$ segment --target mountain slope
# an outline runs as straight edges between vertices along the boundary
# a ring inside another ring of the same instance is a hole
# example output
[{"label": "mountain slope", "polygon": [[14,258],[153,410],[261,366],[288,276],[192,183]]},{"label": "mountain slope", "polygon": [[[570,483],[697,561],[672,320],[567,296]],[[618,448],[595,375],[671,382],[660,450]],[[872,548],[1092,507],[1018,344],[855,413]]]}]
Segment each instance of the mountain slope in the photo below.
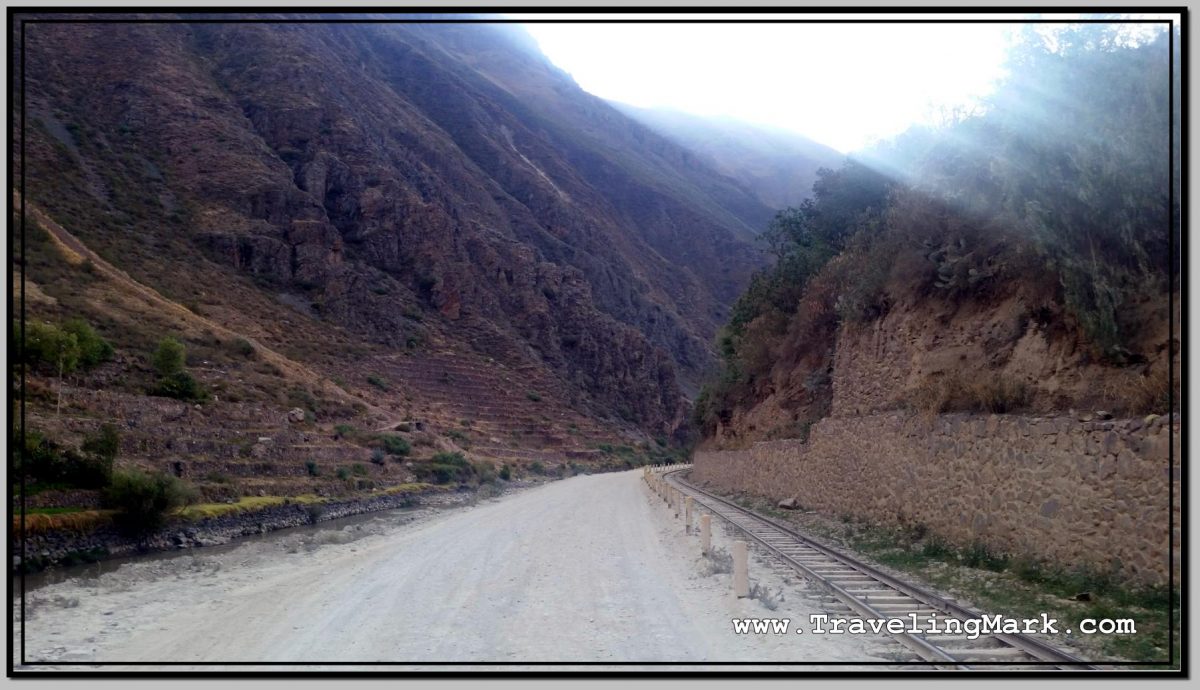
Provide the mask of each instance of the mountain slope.
[{"label": "mountain slope", "polygon": [[[28,193],[32,201],[113,264],[167,296],[211,314],[253,320],[272,317],[253,306],[265,298],[321,328],[335,327],[390,351],[419,351],[436,343],[517,369],[531,367],[556,380],[567,403],[595,417],[614,416],[654,434],[680,429],[683,398],[712,359],[711,336],[760,258],[746,240],[771,212],[742,186],[702,165],[687,150],[649,131],[587,94],[509,31],[485,25],[67,25],[38,25],[28,32]],[[319,349],[328,369],[338,369],[339,352],[278,333],[270,346],[281,351]]]},{"label": "mountain slope", "polygon": [[737,180],[753,192],[763,204],[775,209],[798,205],[804,199],[810,197],[818,168],[837,168],[844,158],[842,154],[822,144],[788,131],[749,124],[730,118],[708,118],[663,108],[642,108],[612,101],[614,108],[681,145],[697,152],[703,161],[719,172]]}]

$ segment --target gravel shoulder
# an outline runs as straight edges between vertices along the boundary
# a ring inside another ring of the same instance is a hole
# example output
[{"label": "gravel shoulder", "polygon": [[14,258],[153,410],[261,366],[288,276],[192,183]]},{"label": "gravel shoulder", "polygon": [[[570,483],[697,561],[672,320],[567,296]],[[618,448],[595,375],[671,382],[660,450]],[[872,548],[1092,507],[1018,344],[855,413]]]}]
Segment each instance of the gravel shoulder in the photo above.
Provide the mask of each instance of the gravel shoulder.
[{"label": "gravel shoulder", "polygon": [[[752,579],[777,592],[778,608],[769,611],[760,600],[732,597],[728,574],[709,574],[695,536],[688,536],[641,480],[641,471],[574,477],[461,508],[420,514],[383,514],[366,524],[262,539],[222,551],[129,563],[97,577],[76,577],[30,592],[31,612],[24,628],[29,660],[47,662],[173,662],[286,661],[318,667],[324,662],[459,662],[476,664],[533,662],[684,663],[759,662],[774,668],[780,662],[890,661],[896,646],[884,639],[825,634],[737,635],[731,617],[792,618],[794,628],[822,609],[818,599],[790,574],[752,558]],[[727,545],[730,538],[717,528],[716,543]]]}]

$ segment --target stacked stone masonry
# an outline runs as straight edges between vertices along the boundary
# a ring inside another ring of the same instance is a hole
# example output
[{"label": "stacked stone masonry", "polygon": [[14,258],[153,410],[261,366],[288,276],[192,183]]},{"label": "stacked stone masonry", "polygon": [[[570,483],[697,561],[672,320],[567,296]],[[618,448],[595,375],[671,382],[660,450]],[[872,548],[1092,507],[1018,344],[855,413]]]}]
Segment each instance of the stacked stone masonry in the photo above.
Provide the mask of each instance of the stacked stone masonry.
[{"label": "stacked stone masonry", "polygon": [[[1179,583],[1180,438],[1178,418],[1156,417],[1108,421],[1081,421],[1074,417],[1032,417],[1009,415],[944,415],[934,418],[904,413],[889,413],[860,417],[825,418],[813,427],[807,442],[792,440],[761,442],[743,451],[697,451],[693,477],[718,490],[753,494],[776,500],[795,497],[802,508],[883,525],[924,525],[931,534],[962,548],[981,543],[995,552],[1034,559],[1051,565],[1117,571],[1127,580],[1156,585],[1166,582],[1173,547],[1176,579]],[[1174,480],[1174,506],[1170,505]]]}]

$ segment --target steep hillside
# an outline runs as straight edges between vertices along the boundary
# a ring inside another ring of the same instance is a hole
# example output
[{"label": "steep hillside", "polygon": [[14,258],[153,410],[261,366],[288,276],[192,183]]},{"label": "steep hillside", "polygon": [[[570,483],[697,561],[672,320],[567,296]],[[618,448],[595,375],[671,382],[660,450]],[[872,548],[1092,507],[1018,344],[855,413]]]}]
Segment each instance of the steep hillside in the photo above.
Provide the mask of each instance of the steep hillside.
[{"label": "steep hillside", "polygon": [[[1013,53],[1009,76],[980,114],[935,131],[917,130],[837,169],[819,173],[812,199],[775,217],[763,236],[777,258],[775,266],[756,275],[720,336],[723,367],[698,398],[695,419],[715,445],[738,446],[761,439],[802,438],[823,417],[855,417],[898,409],[933,414],[948,412],[1137,415],[1168,413],[1179,400],[1180,331],[1179,255],[1170,253],[1172,233],[1179,247],[1179,207],[1170,205],[1169,122],[1181,114],[1169,112],[1167,36],[1132,46],[1103,27],[1080,27],[1061,33],[1053,47],[1033,31]],[[1174,297],[1176,331],[1171,330],[1169,300]]]},{"label": "steep hillside", "polygon": [[[694,161],[692,154],[639,126],[585,93],[507,31],[487,26],[417,25],[350,26],[124,25],[39,25],[29,40],[30,198],[111,258],[140,259],[147,282],[166,287],[148,253],[154,245],[172,241],[172,253],[230,265],[317,315],[386,345],[403,347],[415,333],[439,329],[486,356],[544,367],[645,429],[669,431],[679,416],[679,380],[687,389],[711,359],[708,342],[759,258],[746,240],[770,214],[750,193]],[[187,280],[179,288],[195,300],[204,281]]]},{"label": "steep hillside", "polygon": [[[29,425],[43,451],[69,459],[110,421],[119,427],[122,462],[168,471],[193,481],[207,497],[369,489],[456,474],[454,452],[494,474],[506,463],[519,472],[563,471],[572,465],[619,466],[662,456],[671,439],[686,436],[687,397],[714,358],[710,343],[730,304],[763,260],[749,240],[771,212],[744,187],[580,89],[517,30],[487,25],[155,24],[35,24],[26,28],[26,151],[26,263],[15,254],[33,345],[24,353]],[[111,354],[95,361],[62,360],[66,345],[97,336],[111,344]],[[170,337],[186,351],[186,371],[166,372],[156,358]]]},{"label": "steep hillside", "polygon": [[779,209],[797,205],[809,196],[819,168],[837,168],[845,157],[841,153],[824,145],[788,131],[762,126],[752,125],[730,118],[707,118],[667,109],[637,107],[612,101],[614,108],[670,139],[700,154],[703,160],[716,170],[741,182],[769,207]]}]

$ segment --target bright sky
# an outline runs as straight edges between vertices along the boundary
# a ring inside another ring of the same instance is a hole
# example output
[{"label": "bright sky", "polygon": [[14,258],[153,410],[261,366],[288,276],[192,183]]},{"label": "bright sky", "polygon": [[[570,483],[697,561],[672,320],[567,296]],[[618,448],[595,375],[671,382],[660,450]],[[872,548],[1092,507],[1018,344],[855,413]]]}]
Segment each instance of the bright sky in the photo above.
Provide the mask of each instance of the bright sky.
[{"label": "bright sky", "polygon": [[894,136],[914,124],[936,120],[938,109],[967,106],[986,93],[1001,75],[1011,24],[583,24],[525,24],[547,56],[571,75],[581,87],[594,95],[643,107],[665,107],[701,115],[722,115],[794,131],[846,153],[878,140]]}]

